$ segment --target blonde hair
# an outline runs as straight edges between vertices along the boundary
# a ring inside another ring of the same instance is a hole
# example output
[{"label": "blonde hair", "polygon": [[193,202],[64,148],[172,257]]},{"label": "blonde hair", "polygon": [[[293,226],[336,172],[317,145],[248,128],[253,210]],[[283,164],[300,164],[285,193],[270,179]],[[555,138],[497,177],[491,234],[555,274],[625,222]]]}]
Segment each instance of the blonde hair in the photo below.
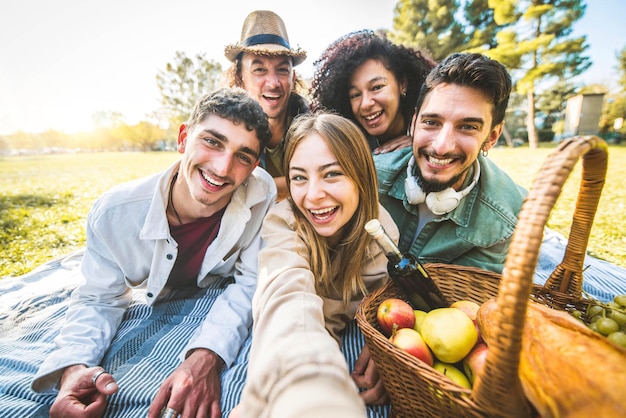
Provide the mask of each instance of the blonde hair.
[{"label": "blonde hair", "polygon": [[[339,115],[328,112],[320,112],[304,114],[296,118],[286,136],[287,143],[284,161],[284,172],[288,173],[291,159],[300,142],[311,135],[316,134],[323,138],[346,174],[356,185],[359,195],[359,204],[356,212],[343,230],[347,231],[335,248],[330,248],[326,239],[317,233],[310,222],[304,216],[289,197],[296,219],[297,231],[309,245],[311,269],[316,277],[316,289],[319,294],[326,296],[341,292],[343,302],[347,305],[359,290],[365,296],[366,290],[361,273],[362,267],[369,256],[368,246],[371,241],[363,226],[371,219],[377,218],[379,209],[376,172],[370,149],[364,135],[355,123]],[[290,178],[287,174],[286,183],[290,194]],[[337,277],[331,277],[331,271],[338,271]]]}]

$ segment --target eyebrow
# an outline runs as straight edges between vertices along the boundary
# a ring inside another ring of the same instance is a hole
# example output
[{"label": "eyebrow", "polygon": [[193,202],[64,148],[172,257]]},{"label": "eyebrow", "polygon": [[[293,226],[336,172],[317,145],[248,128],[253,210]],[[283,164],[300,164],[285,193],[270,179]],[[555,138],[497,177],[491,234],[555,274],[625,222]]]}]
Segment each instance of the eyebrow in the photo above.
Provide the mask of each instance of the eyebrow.
[{"label": "eyebrow", "polygon": [[[387,77],[383,76],[377,76],[367,81],[368,86],[369,85],[380,81],[388,81]],[[354,85],[350,85],[350,89],[355,88],[357,87]]]},{"label": "eyebrow", "polygon": [[[318,171],[323,171],[334,166],[338,166],[341,167],[341,166],[338,161],[333,161],[333,162],[326,164],[323,165],[319,167]],[[300,167],[294,166],[293,166],[289,168],[289,171],[293,170],[300,171],[306,171],[305,169]]]},{"label": "eyebrow", "polygon": [[[278,63],[276,66],[288,65],[291,64],[290,58],[289,57],[285,55],[280,56],[284,59]],[[257,57],[256,57],[251,61],[251,65],[266,65],[265,61]]]},{"label": "eyebrow", "polygon": [[[475,117],[469,117],[461,119],[461,122],[468,123],[479,123],[484,125],[485,123],[484,119],[483,118]],[[420,119],[427,118],[441,118],[443,117],[439,114],[435,113],[424,113],[420,115]]]},{"label": "eyebrow", "polygon": [[[213,136],[223,142],[228,143],[229,141],[228,137],[218,131],[208,128],[203,130],[200,132]],[[252,156],[257,160],[259,159],[259,153],[255,150],[249,147],[244,146],[239,148],[238,151],[248,154]]]}]

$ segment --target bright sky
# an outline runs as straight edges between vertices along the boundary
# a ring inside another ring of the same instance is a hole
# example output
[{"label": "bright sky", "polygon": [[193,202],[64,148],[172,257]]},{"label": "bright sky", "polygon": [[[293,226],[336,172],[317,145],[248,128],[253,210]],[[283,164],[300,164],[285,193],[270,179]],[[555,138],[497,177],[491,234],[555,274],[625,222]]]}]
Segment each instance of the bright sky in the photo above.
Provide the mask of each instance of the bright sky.
[{"label": "bright sky", "polygon": [[[298,0],[235,0],[215,2],[202,0],[0,0],[0,135],[18,131],[37,132],[52,128],[70,133],[92,129],[92,115],[99,111],[114,111],[122,113],[128,123],[135,123],[159,107],[159,94],[155,79],[158,70],[163,69],[179,50],[191,55],[202,51],[226,68],[228,62],[223,55],[224,45],[238,42],[243,21],[248,13],[256,9],[268,9],[277,12],[285,20],[291,44],[300,46],[308,52],[308,59],[295,69],[306,78],[313,74],[313,64],[327,45],[345,33],[360,29],[392,29],[395,0],[319,0],[298,4]],[[588,52],[594,64],[581,79],[586,83],[613,84],[616,77],[617,54],[626,44],[622,22],[626,12],[626,3],[622,0],[589,0],[585,17],[574,26],[576,35],[586,34],[590,48]]]}]

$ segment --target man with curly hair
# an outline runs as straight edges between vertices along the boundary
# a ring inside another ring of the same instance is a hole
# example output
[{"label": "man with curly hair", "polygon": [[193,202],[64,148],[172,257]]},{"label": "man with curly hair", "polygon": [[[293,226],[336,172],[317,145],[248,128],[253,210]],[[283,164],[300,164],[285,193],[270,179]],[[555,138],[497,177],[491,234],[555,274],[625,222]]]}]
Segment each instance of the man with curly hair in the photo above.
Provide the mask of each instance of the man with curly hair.
[{"label": "man with curly hair", "polygon": [[[157,418],[164,410],[167,416],[186,416],[221,417],[221,371],[232,364],[248,336],[251,323],[251,300],[257,284],[257,254],[261,246],[260,228],[263,218],[275,201],[276,191],[273,179],[263,170],[255,168],[271,135],[267,118],[258,103],[242,89],[222,89],[202,97],[187,122],[180,127],[178,141],[181,159],[164,172],[118,186],[107,192],[93,205],[87,220],[87,244],[80,270],[83,283],[74,291],[64,324],[55,341],[56,349],[50,353],[37,372],[31,387],[38,392],[59,391],[50,410],[50,417],[87,417],[104,415],[108,395],[144,384],[147,397],[153,396],[152,403],[143,416]],[[134,289],[143,289],[141,305],[147,310],[169,309],[170,315],[160,315],[161,320],[145,333],[142,329],[146,324],[138,321],[130,325],[124,318],[131,304],[138,305],[132,294]],[[191,298],[199,298],[212,305],[193,330],[185,324],[195,320],[194,315],[176,310]],[[154,376],[164,376],[159,388],[145,385]],[[132,337],[123,350],[114,344],[125,336]],[[160,351],[155,361],[141,362],[152,351]],[[141,341],[154,334],[157,341],[142,345]],[[112,346],[116,354],[109,358],[108,353]],[[124,373],[130,369],[136,372],[131,376]],[[134,359],[119,367],[129,357]],[[179,364],[172,371],[170,363]]]}]

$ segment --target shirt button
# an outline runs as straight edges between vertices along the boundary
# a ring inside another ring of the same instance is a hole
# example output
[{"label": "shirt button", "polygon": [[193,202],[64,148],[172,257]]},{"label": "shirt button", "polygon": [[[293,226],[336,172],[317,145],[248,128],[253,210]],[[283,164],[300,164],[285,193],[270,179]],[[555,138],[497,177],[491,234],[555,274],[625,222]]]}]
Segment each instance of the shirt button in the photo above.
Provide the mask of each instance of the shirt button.
[{"label": "shirt button", "polygon": [[173,257],[172,254],[167,254],[166,258],[169,260],[172,260]]},{"label": "shirt button", "polygon": [[147,297],[152,298],[153,297],[153,293],[149,292],[147,293]]}]

